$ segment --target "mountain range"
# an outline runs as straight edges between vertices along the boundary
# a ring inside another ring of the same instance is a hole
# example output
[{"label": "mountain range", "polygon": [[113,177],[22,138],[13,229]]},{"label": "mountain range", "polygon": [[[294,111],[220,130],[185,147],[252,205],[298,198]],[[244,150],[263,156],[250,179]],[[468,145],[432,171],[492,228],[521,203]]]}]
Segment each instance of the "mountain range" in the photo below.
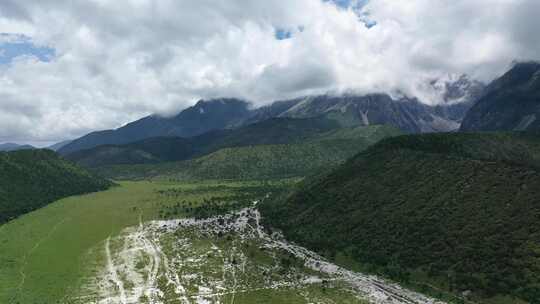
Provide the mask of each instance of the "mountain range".
[{"label": "mountain range", "polygon": [[6,152],[10,151],[25,150],[34,149],[36,148],[30,145],[21,145],[13,143],[3,143],[5,144],[0,144],[0,151],[4,151]]},{"label": "mountain range", "polygon": [[271,144],[287,144],[301,141],[317,134],[340,128],[339,121],[325,117],[303,119],[283,118],[273,118],[260,122],[233,129],[215,130],[196,136],[188,138],[176,137],[155,137],[123,145],[103,145],[93,148],[74,152],[65,156],[66,158],[88,167],[95,167],[107,165],[153,163],[185,160],[214,152],[222,148]]},{"label": "mountain range", "polygon": [[444,93],[445,104],[435,106],[430,106],[422,103],[416,99],[404,97],[394,98],[387,94],[376,94],[362,95],[346,94],[337,96],[329,95],[313,96],[275,102],[267,106],[256,108],[249,102],[237,99],[226,99],[202,100],[193,106],[184,110],[177,115],[169,118],[156,115],[148,116],[117,129],[90,133],[62,147],[59,152],[64,155],[102,145],[122,145],[154,137],[193,137],[215,130],[232,129],[277,117],[284,118],[312,118],[338,112],[342,124],[350,126],[387,124],[408,133],[445,132],[457,130],[464,115],[476,99],[483,87],[481,83],[472,81],[465,77],[461,77],[453,83],[447,84],[441,89]]}]

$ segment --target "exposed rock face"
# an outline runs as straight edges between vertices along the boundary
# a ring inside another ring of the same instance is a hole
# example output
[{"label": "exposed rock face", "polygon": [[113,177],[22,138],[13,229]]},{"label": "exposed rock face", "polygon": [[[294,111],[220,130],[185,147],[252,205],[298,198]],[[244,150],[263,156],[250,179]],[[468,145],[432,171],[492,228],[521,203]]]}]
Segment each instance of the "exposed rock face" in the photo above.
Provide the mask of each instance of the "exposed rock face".
[{"label": "exposed rock face", "polygon": [[372,94],[360,96],[355,95],[335,96],[325,95],[309,97],[299,100],[289,108],[277,115],[281,117],[308,118],[323,115],[332,115],[339,116],[339,120],[345,125],[368,125],[383,124],[390,125],[408,133],[444,132],[453,131],[459,128],[459,124],[466,110],[470,107],[471,103],[445,104],[438,106],[431,106],[423,104],[416,99],[406,98],[394,99],[388,94]]}]

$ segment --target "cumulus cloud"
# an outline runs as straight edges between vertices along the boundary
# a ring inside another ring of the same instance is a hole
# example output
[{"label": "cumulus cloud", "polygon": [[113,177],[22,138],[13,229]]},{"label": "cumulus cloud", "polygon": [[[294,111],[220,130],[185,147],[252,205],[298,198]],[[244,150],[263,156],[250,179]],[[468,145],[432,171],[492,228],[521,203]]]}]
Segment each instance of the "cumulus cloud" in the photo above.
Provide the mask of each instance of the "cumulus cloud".
[{"label": "cumulus cloud", "polygon": [[[333,91],[352,90],[362,93],[379,92],[398,92],[417,97],[427,103],[437,103],[437,95],[425,90],[426,81],[465,73],[479,80],[488,81],[500,74],[516,59],[540,59],[540,38],[535,32],[540,26],[540,22],[534,13],[540,10],[538,0],[410,0],[406,1],[382,0],[329,1],[313,0],[266,1],[232,0],[117,0],[113,1],[99,0],[73,1],[61,0],[2,0],[0,4],[0,32],[9,33],[14,37],[29,36],[36,47],[54,49],[54,58],[48,62],[24,53],[7,64],[0,65],[0,141],[54,141],[78,136],[93,130],[116,127],[150,113],[173,114],[202,98],[237,97],[250,100],[259,105],[278,99]],[[276,31],[285,31],[289,39],[276,39]]]}]

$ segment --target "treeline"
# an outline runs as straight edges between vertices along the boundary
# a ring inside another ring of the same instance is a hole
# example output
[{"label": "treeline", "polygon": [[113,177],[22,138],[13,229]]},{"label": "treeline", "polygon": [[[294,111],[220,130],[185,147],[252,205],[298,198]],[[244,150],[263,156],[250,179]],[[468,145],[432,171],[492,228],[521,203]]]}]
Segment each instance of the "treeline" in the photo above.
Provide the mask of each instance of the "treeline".
[{"label": "treeline", "polygon": [[186,197],[201,193],[209,193],[209,191],[205,192],[206,187],[198,187],[195,189],[170,189],[157,192],[174,201],[162,207],[159,213],[160,217],[164,219],[178,218],[182,216],[187,216],[199,219],[208,218],[213,216],[226,214],[243,208],[252,206],[255,201],[259,201],[283,194],[291,187],[292,181],[282,182],[270,183],[263,182],[253,185],[240,187],[233,189],[223,186],[223,194],[219,194],[220,186],[207,187],[212,190],[216,194],[209,197],[204,197],[197,199],[183,199]]},{"label": "treeline", "polygon": [[25,150],[10,152],[0,152],[0,224],[37,209],[57,200],[69,196],[93,192],[107,189],[112,183],[96,176],[61,158],[55,153],[49,150]]}]

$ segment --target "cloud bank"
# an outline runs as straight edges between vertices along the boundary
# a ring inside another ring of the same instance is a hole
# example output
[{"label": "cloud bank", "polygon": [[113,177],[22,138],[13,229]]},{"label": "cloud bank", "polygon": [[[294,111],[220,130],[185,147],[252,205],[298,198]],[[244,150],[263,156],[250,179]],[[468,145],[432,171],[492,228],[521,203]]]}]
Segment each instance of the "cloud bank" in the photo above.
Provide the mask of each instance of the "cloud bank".
[{"label": "cloud bank", "polygon": [[69,1],[65,0],[2,0],[0,4],[0,32],[9,34],[0,39],[0,54],[6,54],[6,37],[24,35],[38,48],[54,50],[54,57],[45,61],[31,53],[23,53],[0,66],[0,141],[55,141],[79,136],[93,130],[113,128],[150,113],[173,114],[202,98],[237,97],[250,100],[259,105],[278,99],[335,91],[352,90],[362,93],[399,91],[435,104],[438,97],[424,90],[426,80],[464,73],[483,81],[489,81],[506,70],[513,60],[540,59],[540,19],[536,15],[540,8],[538,0],[411,0],[331,1],[309,0],[266,1],[230,0],[114,0]]}]

